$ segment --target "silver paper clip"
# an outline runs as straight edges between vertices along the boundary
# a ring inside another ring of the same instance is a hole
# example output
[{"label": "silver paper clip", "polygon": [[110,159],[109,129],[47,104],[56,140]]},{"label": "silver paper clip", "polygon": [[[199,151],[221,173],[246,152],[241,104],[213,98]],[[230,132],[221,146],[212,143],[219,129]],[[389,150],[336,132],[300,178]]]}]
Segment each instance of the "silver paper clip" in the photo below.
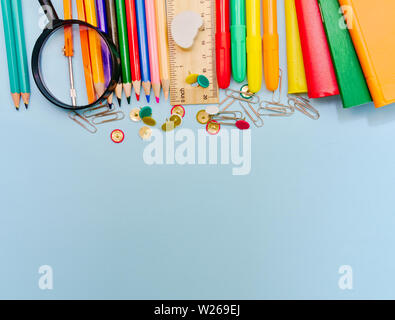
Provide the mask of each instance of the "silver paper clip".
[{"label": "silver paper clip", "polygon": [[92,123],[95,125],[98,125],[113,122],[122,120],[125,118],[125,114],[121,111],[116,111],[118,112],[107,112],[103,114],[97,116],[92,119]]},{"label": "silver paper clip", "polygon": [[86,110],[83,112],[83,116],[86,118],[91,118],[102,115],[112,110],[108,104],[104,105],[102,105]]},{"label": "silver paper clip", "polygon": [[[288,117],[293,115],[294,113],[294,108],[293,106],[274,103],[269,103],[263,102],[257,110],[258,114],[261,116],[282,117]],[[264,106],[262,105],[266,103]],[[265,112],[270,112],[268,113]]]},{"label": "silver paper clip", "polygon": [[219,103],[218,106],[219,109],[228,101],[230,100],[230,102],[221,109],[222,112],[227,110],[235,101],[235,99],[229,96],[225,96],[227,97]]},{"label": "silver paper clip", "polygon": [[90,133],[94,134],[97,132],[97,128],[89,122],[86,118],[82,116],[78,113],[74,111],[73,111],[69,113],[69,118],[86,130]]},{"label": "silver paper clip", "polygon": [[309,100],[305,98],[300,96],[296,96],[288,95],[288,104],[302,113],[308,117],[314,120],[318,120],[320,117],[320,115],[317,109],[316,109],[311,105]]},{"label": "silver paper clip", "polygon": [[241,102],[240,101],[240,105],[243,109],[246,114],[254,124],[258,128],[263,126],[264,125],[264,121],[263,120],[260,116],[258,112],[254,109],[250,103],[247,103],[251,111],[254,113],[255,117],[251,115]]},{"label": "silver paper clip", "polygon": [[[244,92],[228,88],[226,89],[225,90],[225,94],[226,96],[234,99],[235,100],[237,100],[250,103],[251,104],[259,104],[260,102],[261,101],[259,96],[252,93],[246,92]],[[250,98],[244,98],[240,95],[250,95]]]}]

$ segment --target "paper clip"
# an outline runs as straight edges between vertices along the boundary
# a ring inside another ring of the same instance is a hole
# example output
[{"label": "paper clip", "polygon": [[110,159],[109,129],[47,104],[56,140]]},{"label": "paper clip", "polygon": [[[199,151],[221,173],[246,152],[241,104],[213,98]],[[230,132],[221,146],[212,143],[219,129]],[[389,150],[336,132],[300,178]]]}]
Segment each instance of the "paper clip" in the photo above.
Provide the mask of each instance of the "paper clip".
[{"label": "paper clip", "polygon": [[86,110],[83,112],[83,116],[86,118],[92,118],[106,113],[111,111],[110,107],[107,103],[106,105],[102,105]]},{"label": "paper clip", "polygon": [[[225,95],[230,98],[241,101],[250,103],[251,104],[259,104],[260,102],[260,97],[252,93],[248,93],[232,89],[228,88],[225,91]],[[244,98],[240,95],[242,94],[246,95],[249,94],[251,95],[251,98]]]},{"label": "paper clip", "polygon": [[242,107],[244,111],[254,124],[258,128],[263,126],[264,125],[264,121],[263,120],[260,116],[258,112],[254,109],[250,103],[247,103],[252,112],[255,114],[256,118],[253,117],[247,110],[241,102],[240,101],[240,106]]},{"label": "paper clip", "polygon": [[[293,115],[294,113],[294,107],[290,105],[277,104],[273,103],[270,104],[265,102],[262,102],[260,106],[257,110],[257,113],[261,116],[283,117],[288,117]],[[264,113],[268,111],[272,113]],[[266,103],[265,107],[263,104]]]},{"label": "paper clip", "polygon": [[86,130],[91,133],[94,134],[97,132],[97,128],[89,122],[86,118],[82,116],[78,113],[74,111],[73,111],[69,113],[69,118]]},{"label": "paper clip", "polygon": [[[269,104],[277,105],[281,105],[282,84],[283,77],[283,73],[281,67],[279,70],[279,86],[277,90],[277,91],[273,91],[272,97],[272,101],[263,101]],[[277,92],[278,97],[276,99],[276,92]]]},{"label": "paper clip", "polygon": [[320,117],[320,115],[317,109],[316,109],[311,105],[309,100],[305,98],[300,96],[296,96],[288,95],[288,104],[302,113],[308,117],[314,120],[318,120]]},{"label": "paper clip", "polygon": [[235,101],[236,100],[231,97],[232,96],[228,96],[218,104],[218,108],[220,109],[226,102],[230,100],[230,102],[224,107],[223,107],[221,111],[224,111],[228,109]]},{"label": "paper clip", "polygon": [[122,120],[125,118],[125,114],[121,111],[116,111],[118,112],[108,112],[97,116],[92,119],[92,123],[95,125],[98,125],[113,122]]},{"label": "paper clip", "polygon": [[218,113],[218,114],[210,116],[210,119],[213,120],[219,121],[224,120],[235,120],[235,121],[244,119],[243,116],[242,112],[238,111],[222,111]]}]

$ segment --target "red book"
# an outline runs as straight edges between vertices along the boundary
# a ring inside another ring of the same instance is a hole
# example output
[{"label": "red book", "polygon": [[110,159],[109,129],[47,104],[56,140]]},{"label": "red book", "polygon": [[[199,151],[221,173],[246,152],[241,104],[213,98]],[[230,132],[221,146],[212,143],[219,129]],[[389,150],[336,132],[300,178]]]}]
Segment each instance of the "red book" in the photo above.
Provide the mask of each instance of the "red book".
[{"label": "red book", "polygon": [[317,0],[295,0],[300,35],[305,69],[309,98],[320,98],[339,94],[339,90],[327,40],[319,6]]}]

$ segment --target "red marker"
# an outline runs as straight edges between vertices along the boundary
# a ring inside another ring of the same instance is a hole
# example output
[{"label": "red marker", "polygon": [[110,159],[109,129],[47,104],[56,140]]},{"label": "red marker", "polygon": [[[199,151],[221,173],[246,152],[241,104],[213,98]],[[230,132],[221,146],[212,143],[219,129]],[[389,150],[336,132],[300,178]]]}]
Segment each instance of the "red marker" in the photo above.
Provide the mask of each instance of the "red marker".
[{"label": "red marker", "polygon": [[229,87],[230,83],[231,71],[231,44],[230,37],[229,0],[216,0],[216,48],[217,74],[218,84],[221,89],[225,89]]}]

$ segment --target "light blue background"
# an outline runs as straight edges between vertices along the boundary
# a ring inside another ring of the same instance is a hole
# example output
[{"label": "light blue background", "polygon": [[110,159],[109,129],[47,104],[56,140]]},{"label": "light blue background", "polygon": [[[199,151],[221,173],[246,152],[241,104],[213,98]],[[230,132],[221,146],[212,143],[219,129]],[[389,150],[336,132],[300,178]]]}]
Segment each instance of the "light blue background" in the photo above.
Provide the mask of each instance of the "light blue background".
[{"label": "light blue background", "polygon": [[[395,298],[395,259],[393,254],[395,213],[394,207],[395,155],[393,148],[395,129],[395,105],[376,110],[372,104],[343,111],[339,97],[313,102],[322,115],[320,121],[313,121],[298,113],[290,119],[267,119],[263,129],[252,129],[252,170],[249,176],[231,176],[231,166],[149,166],[143,163],[142,155],[145,145],[137,135],[140,126],[127,120],[103,126],[95,136],[86,133],[68,118],[64,112],[50,105],[38,92],[32,80],[32,102],[29,110],[14,111],[10,97],[3,35],[0,31],[1,86],[0,131],[0,198],[0,298],[66,298],[195,299],[333,298],[338,299],[361,298]],[[23,0],[27,46],[30,54],[40,31],[38,24],[39,14],[37,1]],[[54,268],[54,291],[41,291],[38,287],[38,267],[47,264]],[[341,265],[350,265],[353,269],[353,291],[343,291],[338,288],[338,270]],[[283,2],[279,0],[279,29],[281,41],[281,67],[286,68]],[[194,118],[201,106],[188,107],[184,128],[199,128]],[[127,140],[121,145],[113,144],[109,138],[110,131],[117,128],[125,130]],[[154,106],[155,117],[160,121],[169,114],[170,106],[162,103]],[[128,113],[132,107],[143,106],[134,100],[131,107],[124,104],[123,110]]]}]

